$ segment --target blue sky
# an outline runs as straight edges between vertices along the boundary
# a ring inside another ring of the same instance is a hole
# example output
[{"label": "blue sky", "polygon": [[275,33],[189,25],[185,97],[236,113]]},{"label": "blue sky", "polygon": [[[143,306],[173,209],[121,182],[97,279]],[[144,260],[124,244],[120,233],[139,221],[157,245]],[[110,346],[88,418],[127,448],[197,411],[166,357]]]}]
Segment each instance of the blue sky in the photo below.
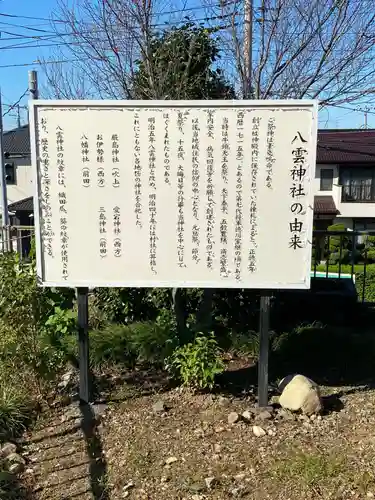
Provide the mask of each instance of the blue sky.
[{"label": "blue sky", "polygon": [[[28,70],[33,69],[39,70],[40,83],[44,83],[41,68],[36,64],[28,66],[12,66],[32,63],[42,56],[48,57],[50,48],[38,48],[38,42],[32,38],[16,40],[17,35],[32,37],[44,33],[35,30],[51,30],[47,21],[39,20],[33,20],[17,17],[10,17],[0,16],[0,84],[4,108],[3,113],[9,109],[9,105],[15,103],[26,90],[28,83]],[[3,0],[0,4],[0,13],[18,16],[43,17],[48,18],[57,7],[57,0]],[[352,111],[355,106],[350,104],[349,109],[328,108],[320,112],[319,122],[320,128],[358,128],[364,125],[364,113]],[[17,125],[15,113],[4,116],[4,128],[9,129]],[[373,107],[368,114],[368,127],[375,127],[375,113]],[[4,49],[28,41],[33,47],[21,46]],[[19,104],[27,105],[27,96]],[[24,110],[21,118],[26,119],[26,114]]]}]

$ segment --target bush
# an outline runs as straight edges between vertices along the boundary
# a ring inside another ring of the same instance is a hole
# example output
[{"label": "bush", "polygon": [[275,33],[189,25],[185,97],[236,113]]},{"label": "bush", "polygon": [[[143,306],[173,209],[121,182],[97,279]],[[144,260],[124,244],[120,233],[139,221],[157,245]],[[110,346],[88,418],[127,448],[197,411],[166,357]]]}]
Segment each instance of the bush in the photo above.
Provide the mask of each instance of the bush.
[{"label": "bush", "polygon": [[[165,359],[172,353],[177,344],[177,338],[169,329],[154,322],[139,322],[128,325],[108,324],[102,329],[90,331],[90,360],[93,367],[99,367],[111,365],[122,365],[131,368],[137,363],[159,366],[163,364]],[[68,337],[65,341],[65,348],[66,352],[74,353],[75,345]]]},{"label": "bush", "polygon": [[4,370],[4,366],[1,366],[0,383],[0,441],[5,440],[20,433],[24,428],[32,413],[32,407],[27,390],[24,384],[20,383],[21,381],[9,376],[8,370]]},{"label": "bush", "polygon": [[[46,329],[46,324],[50,316],[56,316],[56,306],[62,309],[71,306],[73,290],[59,290],[38,287],[35,266],[35,262],[27,263],[20,261],[17,254],[9,253],[0,255],[0,312],[1,322],[0,329],[6,332],[8,340],[2,347],[0,358],[7,358],[12,357],[20,370],[22,366],[31,371],[30,374],[39,390],[42,390],[42,379],[50,380],[58,374],[61,364],[57,359],[61,356],[50,342],[50,338]],[[58,328],[58,319],[52,327]]]},{"label": "bush", "polygon": [[201,333],[197,333],[194,341],[183,346],[177,348],[172,355],[167,367],[170,372],[181,381],[183,385],[195,389],[204,389],[213,387],[215,378],[218,374],[222,373],[224,369],[224,364],[221,358],[221,352],[213,333],[207,336]]},{"label": "bush", "polygon": [[258,358],[259,354],[259,335],[255,332],[249,332],[248,334],[244,333],[231,333],[229,337],[230,349],[232,352],[238,355],[249,356],[256,358]]},{"label": "bush", "polygon": [[[343,249],[347,249],[349,245],[349,238],[350,237],[337,235],[333,235],[329,237],[329,251],[335,253],[339,253],[340,248],[341,244]],[[346,231],[346,227],[342,224],[334,224],[328,227],[328,231],[337,231],[344,232]]]},{"label": "bush", "polygon": [[367,257],[367,262],[371,263],[375,263],[375,249],[371,249],[367,251],[367,254],[365,254],[366,259]]}]

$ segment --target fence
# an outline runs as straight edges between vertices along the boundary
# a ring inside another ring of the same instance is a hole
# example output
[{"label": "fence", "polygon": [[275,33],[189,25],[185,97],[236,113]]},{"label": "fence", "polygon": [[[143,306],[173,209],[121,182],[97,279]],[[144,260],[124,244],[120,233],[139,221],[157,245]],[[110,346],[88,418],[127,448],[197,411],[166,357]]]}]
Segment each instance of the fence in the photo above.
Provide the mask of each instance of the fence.
[{"label": "fence", "polygon": [[[331,281],[345,279],[350,279],[355,285],[359,301],[364,302],[375,302],[375,231],[337,231],[317,230],[313,232],[312,245],[312,277],[317,278],[324,278]],[[31,241],[35,231],[33,226],[10,226],[0,228],[1,245],[2,251],[16,251],[22,259],[27,259],[31,249]],[[372,281],[374,291],[372,292]]]},{"label": "fence", "polygon": [[35,232],[34,226],[4,226],[0,228],[0,247],[3,252],[8,251],[13,251],[19,254],[21,259],[29,258],[28,257],[30,253],[32,238]]},{"label": "fence", "polygon": [[[375,302],[375,266],[371,266],[375,261],[375,231],[327,231],[317,230],[313,232],[312,249],[312,275],[317,278],[343,279],[350,278],[355,285],[359,300],[362,302]],[[372,289],[372,280],[374,283],[374,293]]]}]

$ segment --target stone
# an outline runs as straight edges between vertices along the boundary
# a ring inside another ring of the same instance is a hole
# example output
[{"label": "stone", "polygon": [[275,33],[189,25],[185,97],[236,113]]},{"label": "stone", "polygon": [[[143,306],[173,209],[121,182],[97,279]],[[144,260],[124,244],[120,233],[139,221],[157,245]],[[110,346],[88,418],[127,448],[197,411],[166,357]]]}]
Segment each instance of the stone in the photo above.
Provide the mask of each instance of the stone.
[{"label": "stone", "polygon": [[177,458],[172,456],[172,457],[167,458],[165,462],[166,465],[170,465],[178,461],[178,459]]},{"label": "stone", "polygon": [[259,415],[261,413],[266,411],[273,415],[274,412],[274,407],[272,406],[266,406],[262,407],[258,406],[256,406],[251,409],[251,410],[255,415]]},{"label": "stone", "polygon": [[252,420],[254,415],[253,414],[253,413],[248,410],[246,410],[242,413],[242,417],[245,421],[249,421]]},{"label": "stone", "polygon": [[239,421],[240,417],[238,413],[234,412],[231,412],[228,416],[228,422],[229,424],[233,424]]},{"label": "stone", "polygon": [[214,445],[214,450],[216,454],[221,453],[221,445],[216,443]]},{"label": "stone", "polygon": [[278,411],[277,416],[282,419],[286,421],[294,421],[296,420],[296,416],[290,411],[283,408],[280,408]]},{"label": "stone", "polygon": [[219,426],[215,428],[215,433],[221,433],[225,431],[226,430],[225,427],[221,426]]},{"label": "stone", "polygon": [[162,413],[166,411],[166,407],[163,401],[161,400],[159,400],[153,404],[152,409],[154,413]]},{"label": "stone", "polygon": [[262,427],[258,426],[253,426],[252,430],[253,430],[254,435],[257,437],[262,437],[266,435],[266,432]]},{"label": "stone", "polygon": [[293,411],[301,411],[306,415],[311,415],[315,413],[320,413],[322,409],[322,404],[319,387],[310,379],[302,375],[293,375],[295,376],[283,378],[278,388],[283,388],[279,400],[279,404],[285,409]]},{"label": "stone", "polygon": [[17,462],[13,463],[8,466],[8,472],[11,474],[19,474],[23,472],[24,468],[24,464]]},{"label": "stone", "polygon": [[265,410],[263,411],[262,411],[256,415],[256,420],[259,421],[263,421],[267,420],[272,419],[272,415],[269,411]]},{"label": "stone", "polygon": [[95,404],[91,406],[96,419],[99,420],[103,417],[108,409],[108,405],[106,404]]},{"label": "stone", "polygon": [[73,377],[74,373],[72,370],[69,370],[63,375],[59,384],[58,383],[58,388],[61,389],[66,389],[67,387],[70,383]]},{"label": "stone", "polygon": [[207,489],[211,490],[214,485],[216,481],[215,477],[213,476],[205,478],[205,482]]},{"label": "stone", "polygon": [[8,471],[13,474],[17,474],[21,473],[24,469],[26,463],[23,457],[16,453],[9,454],[6,459]]},{"label": "stone", "polygon": [[17,450],[17,446],[13,443],[7,442],[9,443],[5,443],[1,448],[0,453],[0,457],[3,458],[7,458],[9,455],[14,454],[15,454]]}]

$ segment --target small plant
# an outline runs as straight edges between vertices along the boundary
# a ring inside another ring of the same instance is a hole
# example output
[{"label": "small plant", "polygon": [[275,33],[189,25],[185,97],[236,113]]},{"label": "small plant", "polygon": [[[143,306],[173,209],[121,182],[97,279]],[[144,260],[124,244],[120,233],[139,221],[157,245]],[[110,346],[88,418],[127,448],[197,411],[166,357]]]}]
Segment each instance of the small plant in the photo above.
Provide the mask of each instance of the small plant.
[{"label": "small plant", "polygon": [[213,333],[207,336],[202,333],[197,333],[194,341],[183,346],[176,348],[167,365],[167,369],[182,381],[183,385],[196,389],[204,389],[213,387],[215,378],[218,374],[222,373],[224,369],[224,364],[221,358],[221,351],[218,346],[217,342]]},{"label": "small plant", "polygon": [[249,332],[248,334],[236,333],[232,333],[230,336],[230,350],[234,353],[241,356],[250,356],[254,358],[258,358],[259,354],[259,335],[255,332]]},{"label": "small plant", "polygon": [[16,381],[2,375],[0,378],[0,441],[15,435],[24,429],[25,425],[31,414],[31,405],[25,390],[23,390],[22,385],[15,383]]},{"label": "small plant", "polygon": [[285,478],[292,478],[300,482],[309,487],[320,483],[325,480],[330,480],[336,478],[343,469],[345,465],[345,457],[332,453],[326,455],[316,452],[312,452],[295,451],[294,453],[275,464],[272,471],[274,476],[280,480],[285,480]]}]

